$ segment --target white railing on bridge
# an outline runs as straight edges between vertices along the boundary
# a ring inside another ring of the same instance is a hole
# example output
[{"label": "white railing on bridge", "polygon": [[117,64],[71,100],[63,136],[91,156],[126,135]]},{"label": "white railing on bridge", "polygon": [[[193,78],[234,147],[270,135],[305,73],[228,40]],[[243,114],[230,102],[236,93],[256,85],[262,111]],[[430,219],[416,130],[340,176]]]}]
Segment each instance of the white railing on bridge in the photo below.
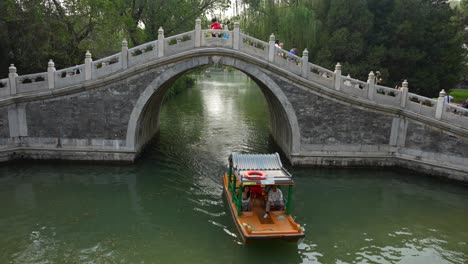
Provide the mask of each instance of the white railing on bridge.
[{"label": "white railing on bridge", "polygon": [[417,95],[418,94],[409,93],[407,102],[406,109],[412,110],[414,112],[427,116],[435,116],[436,110],[437,101],[432,99]]},{"label": "white railing on bridge", "polygon": [[61,70],[55,71],[54,84],[54,88],[61,88],[65,87],[79,84],[85,81],[84,69],[84,65],[78,65],[73,67],[67,68]]},{"label": "white railing on bridge", "polygon": [[40,73],[18,76],[16,79],[16,85],[17,93],[26,93],[35,91],[48,90],[48,79],[47,72],[42,72],[44,73]]},{"label": "white railing on bridge", "polygon": [[253,56],[257,57],[261,59],[268,59],[269,53],[269,43],[262,41],[241,33],[240,35],[239,46],[239,50]]},{"label": "white railing on bridge", "polygon": [[194,31],[188,32],[165,38],[163,28],[158,29],[158,39],[129,49],[125,39],[122,43],[122,50],[114,55],[93,61],[88,50],[85,57],[85,63],[56,71],[53,61],[49,60],[47,72],[18,76],[14,64],[9,67],[9,78],[0,80],[0,99],[6,99],[15,95],[47,91],[78,85],[90,80],[95,80],[124,70],[139,65],[194,49],[211,47],[236,50],[274,65],[278,68],[320,85],[326,88],[338,91],[348,96],[364,99],[377,104],[407,109],[417,114],[442,120],[468,129],[468,110],[446,103],[444,97],[446,93],[442,90],[437,100],[431,99],[408,92],[408,83],[405,81],[401,90],[383,86],[376,84],[374,72],[370,73],[367,82],[354,79],[349,76],[342,76],[340,63],[338,63],[333,71],[308,62],[308,51],[304,50],[303,57],[296,56],[274,45],[275,39],[273,33],[267,42],[249,36],[240,32],[239,23],[235,22],[233,31],[221,30],[201,29],[201,21],[197,19]]},{"label": "white railing on bridge", "polygon": [[351,78],[349,75],[346,77],[342,77],[341,79],[340,86],[340,90],[347,94],[351,95],[356,97],[367,98],[368,94],[368,83],[355,79]]},{"label": "white railing on bridge", "polygon": [[128,61],[128,67],[152,61],[158,58],[158,50],[157,41],[154,41],[147,43],[128,49],[127,55]]},{"label": "white railing on bridge", "polygon": [[168,56],[176,54],[193,49],[194,47],[194,31],[184,33],[164,39],[164,56]]},{"label": "white railing on bridge", "polygon": [[209,29],[211,30],[201,30],[201,38],[200,42],[202,47],[219,47],[232,48],[233,44],[233,33],[232,31],[224,30],[213,30]]}]

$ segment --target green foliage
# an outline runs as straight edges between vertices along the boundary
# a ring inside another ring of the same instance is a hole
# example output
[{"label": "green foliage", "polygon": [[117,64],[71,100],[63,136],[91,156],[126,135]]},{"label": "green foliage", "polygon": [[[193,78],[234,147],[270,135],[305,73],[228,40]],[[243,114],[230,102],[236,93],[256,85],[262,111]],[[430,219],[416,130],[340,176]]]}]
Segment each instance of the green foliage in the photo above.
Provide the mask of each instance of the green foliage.
[{"label": "green foliage", "polygon": [[449,94],[454,97],[453,101],[456,102],[461,102],[467,99],[468,99],[468,90],[464,89],[452,89]]},{"label": "green foliage", "polygon": [[18,70],[19,75],[46,71],[48,59],[53,59],[58,69],[83,63],[85,51],[90,50],[94,59],[105,57],[119,51],[124,37],[128,40],[130,47],[135,46],[156,39],[159,27],[163,27],[167,36],[193,30],[195,19],[213,8],[225,8],[228,0],[203,0],[199,1],[179,0],[156,1],[136,0],[31,0],[1,0],[0,5],[0,36],[2,40],[0,46],[0,78],[6,77],[8,72],[8,65],[13,62]]},{"label": "green foliage", "polygon": [[468,35],[464,30],[464,25],[468,25],[468,0],[461,1],[460,11],[453,10],[445,0],[320,0],[310,1],[298,0],[294,2],[258,2],[246,0],[250,7],[241,19],[245,32],[265,41],[272,32],[284,43],[287,51],[292,44],[297,44],[299,52],[308,47],[310,60],[315,64],[332,69],[338,61],[342,64],[343,73],[365,81],[370,71],[380,71],[384,80],[383,84],[392,87],[403,79],[407,79],[410,84],[410,91],[432,97],[436,96],[440,90],[452,87],[459,82],[466,71],[465,51],[462,47],[464,35],[468,41]]},{"label": "green foliage", "polygon": [[186,74],[176,79],[169,89],[167,93],[165,95],[165,99],[169,99],[185,90],[185,89],[190,88],[194,86],[196,80],[192,77]]},{"label": "green foliage", "polygon": [[[240,19],[244,32],[263,40],[267,41],[272,32],[276,38],[284,43],[284,48],[290,50],[294,44],[300,51],[306,47],[310,49],[318,42],[318,37],[321,25],[317,20],[315,11],[308,7],[306,3],[291,3],[293,4],[281,3],[277,4],[273,1],[267,1],[263,6],[262,2],[254,1],[248,2],[250,8],[246,10],[244,14]],[[303,33],[306,28],[306,34]],[[257,8],[252,8],[252,6]]]},{"label": "green foliage", "polygon": [[[299,55],[306,47],[309,51],[309,59],[320,66],[332,69],[338,61],[343,65],[343,73],[366,81],[369,72],[379,70],[382,74],[384,85],[392,87],[402,79],[408,79],[410,86],[410,91],[433,97],[442,89],[453,87],[468,71],[462,44],[468,42],[468,34],[464,29],[468,24],[468,0],[464,0],[453,10],[445,0],[296,0],[291,2],[271,0],[245,0],[242,4],[249,7],[238,19],[244,32],[267,42],[272,32],[289,50],[293,45],[297,46]],[[46,71],[48,59],[53,59],[58,69],[83,63],[84,54],[89,48],[95,60],[119,51],[123,37],[127,39],[130,47],[156,39],[159,27],[163,26],[166,37],[193,30],[195,18],[200,17],[204,25],[208,24],[206,14],[216,8],[225,8],[230,2],[226,0],[203,0],[199,1],[177,0],[158,1],[136,0],[1,0],[0,8],[0,79],[7,76],[9,63],[14,63],[20,74]]]}]

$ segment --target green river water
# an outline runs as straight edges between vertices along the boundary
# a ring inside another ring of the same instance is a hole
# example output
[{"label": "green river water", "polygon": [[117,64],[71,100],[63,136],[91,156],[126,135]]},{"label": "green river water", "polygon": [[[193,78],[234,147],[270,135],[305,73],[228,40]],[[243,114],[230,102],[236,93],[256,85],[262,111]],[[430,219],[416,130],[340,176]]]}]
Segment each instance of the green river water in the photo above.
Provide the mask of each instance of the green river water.
[{"label": "green river water", "polygon": [[200,76],[196,86],[166,102],[162,110],[160,134],[134,165],[97,165],[70,163],[14,163],[0,166],[0,263],[464,263],[468,262],[468,187],[400,169],[341,169],[293,168],[287,165],[297,184],[294,194],[293,214],[305,230],[306,237],[297,243],[279,241],[243,244],[224,201],[220,178],[226,168],[228,155],[233,151],[248,153],[263,153],[277,151],[268,134],[269,115],[265,100],[259,88],[245,76],[231,73],[226,75],[220,73],[205,77]]}]

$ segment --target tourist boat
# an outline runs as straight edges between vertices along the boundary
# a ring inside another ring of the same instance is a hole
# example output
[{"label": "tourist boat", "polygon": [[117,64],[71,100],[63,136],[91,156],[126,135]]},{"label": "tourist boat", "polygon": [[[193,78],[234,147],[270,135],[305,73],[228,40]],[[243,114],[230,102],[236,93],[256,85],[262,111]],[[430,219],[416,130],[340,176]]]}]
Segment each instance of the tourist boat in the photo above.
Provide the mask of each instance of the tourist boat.
[{"label": "tourist boat", "polygon": [[[305,236],[304,232],[300,225],[296,223],[291,214],[292,198],[294,182],[290,173],[283,167],[278,153],[272,154],[244,154],[234,153],[229,156],[229,165],[228,170],[223,177],[223,184],[228,206],[232,214],[235,223],[245,243],[246,242],[264,239],[278,239],[292,241],[296,241]],[[283,198],[283,208],[276,208],[276,211],[272,210],[266,213],[266,202],[268,199],[268,192],[270,189],[281,190]],[[250,199],[243,199],[243,192],[247,185],[250,189]]]}]

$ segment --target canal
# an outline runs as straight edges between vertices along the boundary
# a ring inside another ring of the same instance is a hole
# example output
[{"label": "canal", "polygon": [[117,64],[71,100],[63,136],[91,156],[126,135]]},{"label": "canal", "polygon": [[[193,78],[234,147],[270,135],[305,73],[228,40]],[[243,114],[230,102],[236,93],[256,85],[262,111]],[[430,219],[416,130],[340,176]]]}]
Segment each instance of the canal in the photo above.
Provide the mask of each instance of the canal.
[{"label": "canal", "polygon": [[210,77],[198,76],[196,85],[166,102],[161,112],[161,131],[135,165],[97,165],[70,163],[15,163],[0,166],[0,263],[465,263],[468,259],[468,187],[399,169],[342,169],[288,168],[295,178],[296,183],[293,210],[296,220],[304,226],[307,238],[297,243],[267,242],[246,245],[242,243],[223,199],[220,178],[226,168],[228,155],[233,151],[249,153],[278,151],[268,134],[269,115],[266,103],[260,89],[247,77],[238,73],[212,73]]}]

